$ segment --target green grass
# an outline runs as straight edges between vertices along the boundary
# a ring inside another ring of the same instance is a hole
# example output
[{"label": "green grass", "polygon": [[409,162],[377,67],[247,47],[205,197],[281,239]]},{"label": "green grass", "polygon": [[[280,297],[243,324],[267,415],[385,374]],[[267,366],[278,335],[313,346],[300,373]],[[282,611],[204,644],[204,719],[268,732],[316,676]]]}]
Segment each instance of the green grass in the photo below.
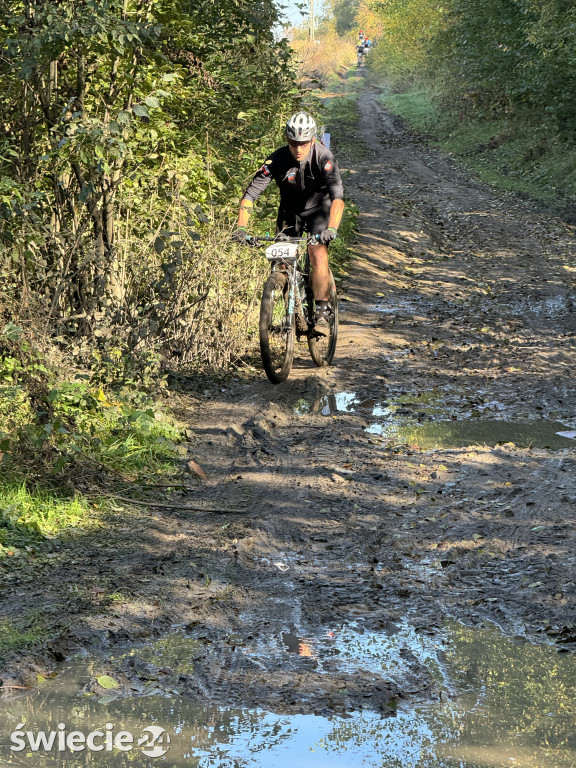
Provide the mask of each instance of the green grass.
[{"label": "green grass", "polygon": [[[416,131],[437,137],[443,127],[442,123],[446,121],[430,99],[425,91],[419,90],[403,93],[387,93],[381,98],[387,109],[400,116]],[[448,128],[448,124],[444,129]]]},{"label": "green grass", "polygon": [[180,442],[180,431],[174,420],[166,413],[151,403],[143,403],[136,407],[123,403],[115,402],[88,425],[83,423],[83,438],[78,442],[83,452],[117,472],[129,475],[164,475],[173,471],[177,452],[176,443]]},{"label": "green grass", "polygon": [[177,454],[176,442],[180,442],[180,430],[157,401],[145,392],[139,391],[132,380],[121,385],[104,387],[101,367],[108,365],[100,360],[98,369],[89,376],[83,373],[58,370],[50,366],[42,352],[33,349],[22,328],[8,323],[0,332],[0,462],[3,471],[27,477],[32,466],[36,478],[65,472],[71,462],[76,464],[83,454],[117,472],[131,474],[145,473],[147,477],[159,471],[165,473]]},{"label": "green grass", "polygon": [[21,651],[29,648],[41,641],[46,639],[46,631],[41,617],[34,615],[21,619],[17,624],[6,619],[0,619],[0,658],[8,652]]},{"label": "green grass", "polygon": [[341,68],[338,72],[332,73],[325,91],[319,91],[314,94],[322,100],[323,108],[322,119],[331,135],[332,145],[336,155],[351,163],[364,159],[368,153],[368,148],[359,133],[358,128],[360,115],[357,102],[370,77],[368,70],[364,70],[360,76],[355,66]]},{"label": "green grass", "polygon": [[323,115],[326,121],[330,125],[336,125],[343,130],[353,131],[357,128],[359,116],[357,107],[355,94],[346,94],[346,95],[330,97],[326,98],[324,102],[324,110]]},{"label": "green grass", "polygon": [[349,92],[356,92],[362,85],[362,78],[358,75],[355,66],[341,66],[338,70],[332,72],[328,75],[325,87],[321,90],[315,92],[315,96],[323,99],[323,91],[344,93]]},{"label": "green grass", "polygon": [[[74,528],[87,528],[100,518],[107,507],[104,501],[95,507],[83,495],[71,495],[66,489],[65,478],[84,474],[84,483],[92,483],[96,495],[104,495],[99,475],[104,467],[110,469],[115,480],[119,473],[130,482],[174,475],[177,470],[178,450],[177,444],[181,442],[179,426],[162,408],[144,395],[136,392],[120,394],[104,393],[101,388],[91,388],[84,382],[63,382],[51,392],[51,429],[33,424],[32,440],[38,440],[38,432],[43,443],[26,442],[28,427],[20,425],[22,434],[13,436],[0,460],[3,475],[0,484],[0,560],[16,562],[29,546],[41,551],[43,539],[62,535]],[[46,450],[47,442],[51,442],[52,452]]]},{"label": "green grass", "polygon": [[513,120],[480,118],[439,110],[430,94],[425,89],[403,93],[386,93],[382,98],[384,104],[392,112],[402,117],[411,128],[427,136],[444,152],[457,158],[476,173],[481,180],[498,188],[550,204],[573,205],[576,200],[576,154],[573,146],[565,144],[545,126],[531,124],[520,116]]},{"label": "green grass", "polygon": [[352,201],[346,201],[346,207],[344,213],[338,232],[338,236],[330,246],[330,259],[331,267],[337,281],[341,281],[348,275],[347,268],[351,259],[353,259],[355,254],[354,244],[356,239],[358,214],[358,208]]},{"label": "green grass", "polygon": [[[171,471],[177,454],[176,443],[180,442],[180,429],[172,417],[156,402],[144,393],[105,391],[101,388],[80,380],[59,382],[53,387],[48,397],[49,419],[40,424],[35,422],[34,414],[24,399],[19,420],[2,423],[5,431],[0,437],[6,441],[4,467],[16,472],[39,452],[46,456],[45,446],[48,441],[53,448],[52,469],[56,474],[65,470],[67,461],[83,454],[116,472],[131,475],[144,474],[148,476]],[[8,395],[0,392],[0,403],[9,401]]]},{"label": "green grass", "polygon": [[331,147],[338,157],[345,157],[348,162],[353,162],[361,159],[367,155],[367,148],[359,135],[358,129],[359,115],[357,104],[357,96],[354,92],[339,96],[326,97],[324,101],[323,121],[331,135]]},{"label": "green grass", "polygon": [[455,129],[440,145],[444,151],[451,151],[458,156],[478,174],[482,180],[495,186],[549,203],[573,203],[576,199],[576,158],[573,149],[562,144],[558,139],[550,138],[546,132],[524,125],[512,125],[506,121],[493,121],[488,124],[472,124]]},{"label": "green grass", "polygon": [[30,488],[16,477],[12,483],[4,481],[0,486],[0,558],[18,556],[20,548],[37,545],[46,536],[52,537],[60,534],[64,531],[92,523],[93,513],[87,500],[81,497],[66,497],[41,488]]}]

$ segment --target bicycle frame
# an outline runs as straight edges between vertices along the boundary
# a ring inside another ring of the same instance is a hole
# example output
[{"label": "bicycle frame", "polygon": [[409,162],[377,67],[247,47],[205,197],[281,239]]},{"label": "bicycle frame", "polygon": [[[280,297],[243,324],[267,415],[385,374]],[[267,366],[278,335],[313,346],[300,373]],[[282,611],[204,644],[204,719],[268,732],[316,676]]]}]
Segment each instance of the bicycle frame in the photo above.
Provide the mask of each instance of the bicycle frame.
[{"label": "bicycle frame", "polygon": [[331,273],[330,318],[321,331],[316,329],[315,314],[315,302],[312,285],[308,245],[320,245],[319,235],[309,237],[281,238],[268,237],[260,238],[248,236],[247,241],[249,245],[258,246],[267,241],[274,244],[267,247],[266,256],[271,266],[271,272],[264,285],[261,298],[259,326],[260,349],[264,369],[270,381],[274,384],[282,383],[289,375],[294,357],[294,340],[306,338],[313,362],[320,367],[331,364],[336,346],[338,322],[338,307],[334,280]]},{"label": "bicycle frame", "polygon": [[[308,333],[309,325],[303,306],[304,292],[311,289],[309,282],[309,265],[307,248],[303,249],[301,245],[318,244],[317,240],[313,237],[288,237],[281,240],[271,237],[264,238],[254,238],[254,244],[260,244],[261,241],[275,243],[267,248],[266,257],[271,265],[271,271],[286,273],[288,278],[288,311],[286,319],[287,329],[290,327],[296,314],[296,330],[298,338]],[[296,249],[290,247],[296,245]]]}]

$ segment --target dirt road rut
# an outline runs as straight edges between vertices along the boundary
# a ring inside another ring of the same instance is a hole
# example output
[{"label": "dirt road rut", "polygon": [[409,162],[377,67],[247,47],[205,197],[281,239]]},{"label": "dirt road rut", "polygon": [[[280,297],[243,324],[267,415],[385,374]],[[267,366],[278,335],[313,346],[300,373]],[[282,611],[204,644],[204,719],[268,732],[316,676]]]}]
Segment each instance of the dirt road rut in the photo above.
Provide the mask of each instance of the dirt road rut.
[{"label": "dirt road rut", "polygon": [[[205,469],[209,480],[172,507],[142,516],[142,529],[115,543],[124,565],[117,573],[118,590],[129,583],[138,598],[121,611],[78,622],[60,643],[71,646],[97,633],[111,643],[177,624],[198,637],[203,649],[188,682],[190,691],[216,702],[252,705],[278,711],[346,712],[365,706],[386,713],[397,696],[432,695],[427,671],[411,655],[395,680],[351,672],[326,651],[320,664],[314,648],[329,643],[330,633],[352,625],[362,630],[389,631],[406,621],[423,633],[437,633],[449,616],[471,624],[492,620],[510,634],[555,641],[562,650],[576,648],[575,578],[576,570],[576,442],[555,433],[576,430],[574,399],[576,255],[574,229],[510,195],[496,194],[414,135],[382,109],[376,92],[365,92],[357,140],[365,150],[346,178],[347,193],[360,205],[358,256],[341,291],[341,334],[333,368],[315,369],[302,344],[289,381],[275,388],[263,377],[211,387],[182,407],[193,434],[188,453]],[[204,513],[185,510],[191,502],[221,511]]]}]

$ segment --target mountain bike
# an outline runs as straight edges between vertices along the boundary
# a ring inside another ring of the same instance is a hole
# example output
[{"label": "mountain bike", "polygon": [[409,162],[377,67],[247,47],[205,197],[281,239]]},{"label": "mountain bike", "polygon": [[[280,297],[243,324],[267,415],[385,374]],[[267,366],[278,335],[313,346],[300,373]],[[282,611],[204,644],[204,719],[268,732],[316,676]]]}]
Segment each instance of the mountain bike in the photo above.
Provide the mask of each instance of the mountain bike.
[{"label": "mountain bike", "polygon": [[320,367],[329,365],[333,359],[336,347],[338,327],[338,307],[335,282],[330,270],[330,280],[331,285],[329,303],[331,310],[327,333],[316,332],[314,328],[315,305],[311,283],[310,262],[307,245],[318,243],[317,237],[286,237],[280,240],[273,237],[248,237],[248,243],[258,246],[266,242],[273,242],[266,249],[266,256],[271,266],[271,272],[263,288],[260,311],[259,332],[262,363],[268,379],[275,385],[285,381],[290,373],[294,357],[295,339],[307,341],[310,354],[315,364]]}]

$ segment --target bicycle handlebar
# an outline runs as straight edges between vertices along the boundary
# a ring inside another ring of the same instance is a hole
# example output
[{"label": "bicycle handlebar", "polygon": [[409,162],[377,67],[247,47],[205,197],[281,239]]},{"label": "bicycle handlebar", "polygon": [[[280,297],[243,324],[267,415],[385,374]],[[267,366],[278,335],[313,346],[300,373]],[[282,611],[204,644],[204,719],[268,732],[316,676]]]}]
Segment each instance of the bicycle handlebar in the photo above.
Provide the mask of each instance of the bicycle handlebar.
[{"label": "bicycle handlebar", "polygon": [[246,239],[248,244],[255,246],[261,245],[261,244],[266,242],[289,243],[294,243],[298,244],[304,242],[308,244],[320,244],[319,235],[309,235],[305,237],[273,236],[255,236],[247,235]]}]

